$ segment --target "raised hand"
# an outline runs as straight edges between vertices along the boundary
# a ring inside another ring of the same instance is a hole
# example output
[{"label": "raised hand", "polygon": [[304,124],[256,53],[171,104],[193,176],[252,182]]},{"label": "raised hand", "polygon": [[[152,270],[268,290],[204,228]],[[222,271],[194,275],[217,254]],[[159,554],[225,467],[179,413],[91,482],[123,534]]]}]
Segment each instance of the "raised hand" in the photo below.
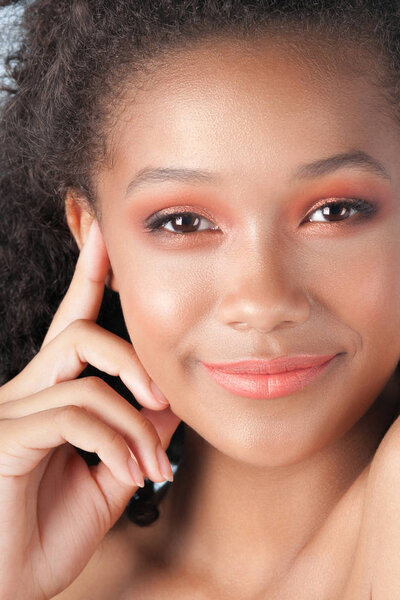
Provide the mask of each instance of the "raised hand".
[{"label": "raised hand", "polygon": [[[70,585],[87,564],[102,539],[122,514],[129,499],[143,482],[143,474],[158,483],[173,476],[165,450],[180,420],[171,410],[167,400],[163,403],[153,394],[150,379],[131,344],[96,324],[103,296],[105,280],[110,264],[98,223],[94,219],[86,242],[81,251],[70,286],[55,315],[39,352],[19,374],[0,388],[0,600],[48,600]],[[139,412],[101,379],[96,377],[76,378],[88,364],[112,375],[118,375],[143,407]],[[90,468],[72,446],[97,453],[102,462]]]}]

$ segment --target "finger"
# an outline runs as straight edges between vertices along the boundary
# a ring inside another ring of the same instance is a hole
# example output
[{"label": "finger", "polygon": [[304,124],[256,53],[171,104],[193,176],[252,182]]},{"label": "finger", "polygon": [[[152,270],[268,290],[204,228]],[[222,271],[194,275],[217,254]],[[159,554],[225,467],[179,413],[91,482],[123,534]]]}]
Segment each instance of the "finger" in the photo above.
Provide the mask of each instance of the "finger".
[{"label": "finger", "polygon": [[87,319],[95,321],[98,316],[104,293],[105,280],[110,266],[109,258],[100,228],[96,219],[93,219],[86,242],[82,248],[76,264],[75,271],[69,287],[55,314],[41,347],[44,347],[65,328],[68,324],[77,319]]},{"label": "finger", "polygon": [[[162,482],[167,478],[160,469],[157,448],[161,445],[161,441],[156,430],[150,421],[139,411],[132,406],[105,382],[97,377],[87,377],[60,383],[32,395],[16,400],[0,404],[0,421],[17,419],[32,414],[40,414],[44,411],[58,407],[75,406],[85,410],[105,423],[124,438],[136,459],[142,472],[154,481]],[[164,456],[168,458],[163,450]]]},{"label": "finger", "polygon": [[54,408],[15,419],[0,422],[0,452],[1,456],[0,467],[0,475],[7,477],[17,477],[28,475],[40,462],[47,454],[49,450],[68,442],[73,445],[89,452],[95,452],[106,465],[117,479],[127,485],[136,487],[129,469],[128,463],[130,456],[128,447],[123,437],[105,423],[83,409],[73,405],[58,408]]},{"label": "finger", "polygon": [[16,400],[30,395],[61,382],[74,379],[84,370],[88,363],[100,370],[114,376],[118,375],[140,404],[156,411],[165,409],[168,404],[167,399],[164,404],[153,393],[151,386],[151,379],[142,365],[131,343],[104,329],[92,321],[80,319],[72,322],[55,338],[44,347],[8,385],[7,393],[2,389],[2,398],[6,401]]},{"label": "finger", "polygon": [[167,449],[170,443],[172,437],[181,420],[172,410],[170,406],[161,411],[153,411],[147,408],[141,408],[140,413],[152,423],[160,438],[163,449]]}]

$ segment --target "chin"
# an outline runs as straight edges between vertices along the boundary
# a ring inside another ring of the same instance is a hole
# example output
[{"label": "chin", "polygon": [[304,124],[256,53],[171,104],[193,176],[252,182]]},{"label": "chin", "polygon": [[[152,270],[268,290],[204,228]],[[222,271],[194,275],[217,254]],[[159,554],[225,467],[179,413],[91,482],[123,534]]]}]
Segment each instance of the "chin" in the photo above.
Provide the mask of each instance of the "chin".
[{"label": "chin", "polygon": [[188,429],[193,429],[195,435],[201,439],[200,445],[206,446],[203,451],[220,453],[236,462],[258,468],[274,468],[290,466],[306,460],[311,456],[321,450],[325,445],[329,445],[333,441],[326,438],[326,431],[312,435],[308,428],[303,426],[302,431],[287,430],[285,436],[285,429],[281,427],[274,431],[265,424],[254,424],[254,427],[249,426],[241,430],[233,430],[226,422],[217,426],[213,423],[196,428],[193,423]]}]

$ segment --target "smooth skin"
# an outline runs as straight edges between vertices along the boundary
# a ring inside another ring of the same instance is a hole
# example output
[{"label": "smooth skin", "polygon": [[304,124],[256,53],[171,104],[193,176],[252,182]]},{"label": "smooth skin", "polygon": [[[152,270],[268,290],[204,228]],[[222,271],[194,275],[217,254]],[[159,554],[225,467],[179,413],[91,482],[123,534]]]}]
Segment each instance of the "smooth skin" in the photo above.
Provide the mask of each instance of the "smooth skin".
[{"label": "smooth skin", "polygon": [[[103,234],[112,268],[111,286],[119,292],[128,332],[142,365],[170,401],[171,409],[186,423],[185,459],[163,504],[160,521],[142,530],[127,521],[110,541],[109,549],[89,565],[81,590],[91,589],[93,597],[111,598],[116,588],[138,599],[198,593],[204,597],[290,599],[315,597],[342,600],[359,544],[369,469],[377,449],[391,422],[400,394],[394,371],[400,356],[400,275],[399,130],[379,89],[370,81],[378,62],[370,63],[353,47],[338,53],[312,41],[296,47],[279,38],[275,43],[261,39],[247,44],[212,40],[172,55],[139,89],[127,87],[123,104],[115,106],[115,125],[108,135],[110,160],[96,172],[95,181]],[[304,353],[338,353],[330,371],[299,392],[273,400],[252,400],[227,392],[210,379],[200,363]],[[181,167],[213,171],[214,181],[154,181],[134,187],[134,177],[145,167]],[[70,195],[65,208],[75,239],[81,244],[93,215]],[[149,219],[167,209],[200,215],[201,220],[179,232],[177,219],[150,234]],[[342,209],[340,221],[321,209],[329,200],[364,199],[376,211],[370,219],[362,219],[358,211]],[[373,575],[368,559],[363,560],[356,595],[369,600]],[[352,152],[354,161],[324,167],[323,159]],[[356,150],[380,162],[382,169],[354,159]],[[79,584],[64,598],[79,599]],[[363,554],[379,535],[364,540]],[[111,558],[120,547],[118,564]],[[93,584],[102,571],[101,586]]]},{"label": "smooth skin", "polygon": [[[396,532],[386,547],[397,483],[391,472],[399,446],[398,421],[388,431],[400,393],[394,371],[400,356],[400,273],[399,136],[384,99],[363,74],[377,66],[363,63],[357,72],[356,47],[345,59],[311,43],[296,49],[279,39],[277,43],[214,41],[175,54],[138,90],[127,89],[123,105],[112,105],[118,118],[107,138],[112,159],[95,173],[96,192],[101,212],[100,228],[112,269],[111,286],[119,293],[128,331],[139,363],[168,399],[171,413],[185,422],[185,458],[161,507],[160,520],[143,530],[124,519],[102,525],[82,556],[82,538],[71,544],[79,559],[62,551],[58,581],[52,569],[46,582],[65,583],[65,565],[70,564],[70,582],[93,551],[92,559],[70,587],[57,596],[59,600],[177,598],[242,598],[248,600],[370,600],[373,584],[378,591],[372,600],[387,600],[387,575],[393,591],[398,564],[378,573],[377,558],[395,547]],[[326,354],[332,352],[339,355],[326,375],[294,394],[273,400],[252,400],[229,393],[210,380],[200,363],[304,353]],[[130,184],[136,173],[148,166],[208,169],[218,174],[214,182],[154,182],[135,189]],[[203,216],[201,233],[175,233],[170,222],[163,233],[148,233],[148,218],[167,207]],[[323,218],[320,208],[330,199],[363,198],[377,208],[372,219],[359,220],[350,210],[334,225]],[[303,165],[355,150],[369,154],[383,165],[390,178],[360,162],[298,176]],[[80,249],[84,246],[94,214],[72,189],[65,200],[68,223]],[[79,426],[77,410],[60,409],[58,442],[63,434],[83,443],[89,423]],[[79,385],[90,389],[107,421],[105,406],[116,401],[105,386],[69,381],[50,388],[54,403],[57,389],[70,385],[69,403]],[[162,415],[154,403],[133,414],[131,424],[121,417],[126,435],[138,430],[138,420],[146,408],[153,409],[152,419]],[[57,329],[67,349],[88,335],[89,327],[74,336],[62,325]],[[104,471],[121,507],[134,488],[125,488]],[[20,431],[21,445],[29,438],[30,426],[20,427],[17,419],[5,422],[15,427],[9,441]],[[154,431],[141,420],[144,443],[154,449],[157,440]],[[58,484],[64,481],[62,454],[49,477]],[[93,514],[78,503],[70,525]],[[49,443],[44,414],[35,413],[44,440]],[[63,524],[59,513],[53,524],[54,540]],[[117,440],[123,464],[129,450]],[[140,402],[145,403],[137,377],[135,381]],[[103,352],[98,353],[96,367],[105,363]],[[168,440],[177,422],[173,420],[163,443]],[[70,312],[76,321],[75,295]],[[95,553],[100,534],[106,536]],[[129,411],[118,403],[118,414]],[[73,378],[78,371],[64,367]],[[111,370],[118,374],[118,359]]]},{"label": "smooth skin", "polygon": [[[70,286],[56,313],[39,352],[22,371],[0,389],[0,493],[2,509],[0,519],[0,597],[4,600],[47,600],[68,586],[81,572],[105,535],[121,515],[129,499],[143,482],[143,473],[154,481],[164,481],[166,476],[161,473],[156,450],[158,443],[165,449],[180,420],[167,405],[159,402],[151,393],[149,377],[141,365],[131,344],[95,324],[101,304],[109,262],[97,221],[93,221],[85,246],[80,254]],[[98,377],[75,379],[89,363],[110,374],[119,376],[143,407],[139,412]],[[102,462],[89,468],[71,444],[99,455]],[[127,466],[133,456],[132,469]]]}]

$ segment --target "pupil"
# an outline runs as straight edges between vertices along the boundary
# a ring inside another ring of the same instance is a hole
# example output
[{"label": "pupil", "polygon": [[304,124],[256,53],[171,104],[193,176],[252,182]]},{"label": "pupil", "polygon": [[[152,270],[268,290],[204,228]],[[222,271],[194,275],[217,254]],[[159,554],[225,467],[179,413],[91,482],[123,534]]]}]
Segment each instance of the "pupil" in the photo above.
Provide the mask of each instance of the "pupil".
[{"label": "pupil", "polygon": [[[174,228],[178,230],[179,231],[183,230],[182,229],[182,228],[190,226],[193,221],[199,219],[197,218],[199,217],[188,214],[186,215],[181,215],[177,217],[175,217],[175,221],[177,222],[177,227]],[[193,231],[193,226],[192,229]]]},{"label": "pupil", "polygon": [[[324,212],[325,216],[330,216],[334,217],[339,216],[343,216],[343,210],[345,211],[347,210],[345,206],[341,204],[335,204],[337,205],[332,205],[325,207]],[[331,215],[328,214],[329,211],[331,211]]]},{"label": "pupil", "polygon": [[192,220],[192,216],[189,215],[185,215],[182,217],[182,221],[183,225],[188,225],[190,224]]}]

